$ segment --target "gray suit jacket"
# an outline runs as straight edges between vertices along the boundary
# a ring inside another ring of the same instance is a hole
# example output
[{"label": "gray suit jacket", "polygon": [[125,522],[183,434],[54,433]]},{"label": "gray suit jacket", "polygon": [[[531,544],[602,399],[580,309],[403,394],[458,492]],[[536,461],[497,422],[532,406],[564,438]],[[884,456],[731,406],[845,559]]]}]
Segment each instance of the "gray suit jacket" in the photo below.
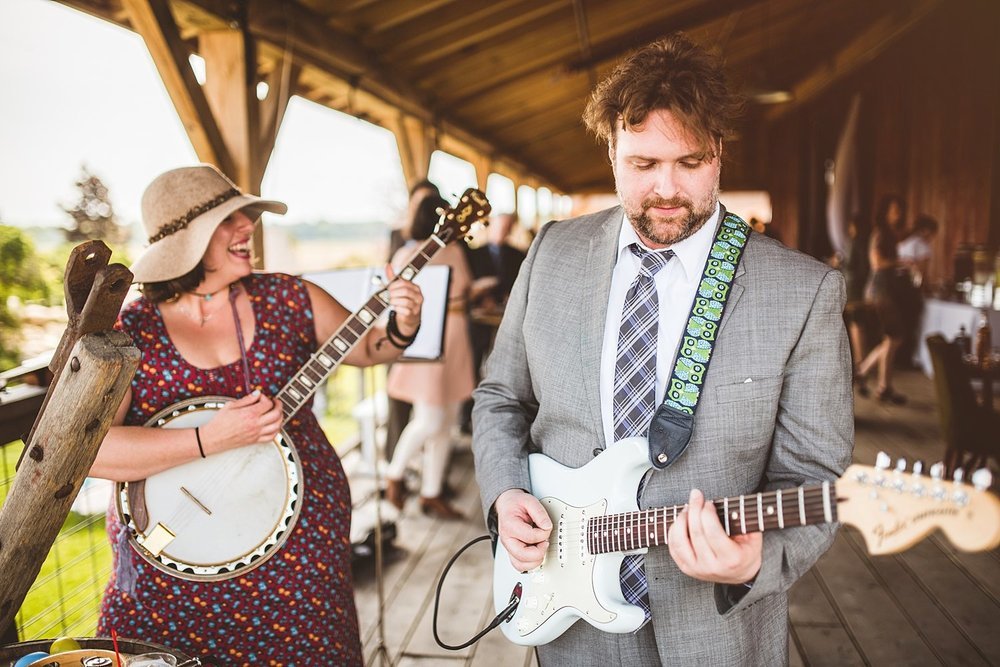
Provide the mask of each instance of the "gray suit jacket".
[{"label": "gray suit jacket", "polygon": [[[710,498],[789,487],[838,477],[850,462],[853,445],[853,401],[850,383],[851,361],[842,314],[846,292],[842,275],[821,263],[760,234],[751,234],[733,283],[697,411],[692,439],[687,451],[669,468],[651,473],[639,505],[644,508],[686,503],[691,488],[699,488]],[[488,512],[504,490],[530,487],[526,455],[538,450],[569,467],[581,467],[604,445],[599,397],[599,369],[607,304],[623,211],[619,208],[547,225],[536,238],[513,289],[483,381],[474,394],[474,452],[484,511]],[[832,543],[835,526],[810,526],[765,533],[762,567],[751,589],[740,599],[736,588],[697,581],[681,573],[665,548],[651,549],[646,558],[655,633],[662,664],[778,664],[787,661],[787,590]],[[581,648],[566,646],[568,656]]]}]

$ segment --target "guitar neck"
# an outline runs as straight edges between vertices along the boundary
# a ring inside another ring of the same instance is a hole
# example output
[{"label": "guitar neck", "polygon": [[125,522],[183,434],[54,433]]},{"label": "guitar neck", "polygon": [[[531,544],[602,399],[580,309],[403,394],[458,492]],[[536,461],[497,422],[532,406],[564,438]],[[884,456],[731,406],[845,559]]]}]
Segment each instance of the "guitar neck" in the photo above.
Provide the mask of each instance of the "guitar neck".
[{"label": "guitar neck", "polygon": [[[275,397],[281,401],[283,413],[283,426],[300,409],[372,327],[389,307],[389,293],[387,287],[374,293],[362,307],[350,315],[337,331],[311,356],[309,360],[281,390]],[[412,280],[437,252],[448,243],[435,234],[424,242],[394,280]]]},{"label": "guitar neck", "polygon": [[[721,522],[728,535],[733,535],[810,525],[837,521],[837,507],[835,482],[824,482],[816,485],[777,491],[723,498],[713,501]],[[588,551],[592,554],[621,552],[667,544],[667,532],[686,505],[671,506],[602,516],[589,519],[586,527]]]}]

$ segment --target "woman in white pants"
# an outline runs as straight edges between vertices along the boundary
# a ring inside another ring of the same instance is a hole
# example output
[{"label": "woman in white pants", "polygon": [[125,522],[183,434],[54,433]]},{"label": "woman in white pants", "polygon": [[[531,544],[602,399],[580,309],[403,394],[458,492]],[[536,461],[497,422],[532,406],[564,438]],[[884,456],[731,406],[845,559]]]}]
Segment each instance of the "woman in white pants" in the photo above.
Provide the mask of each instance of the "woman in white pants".
[{"label": "woman in white pants", "polygon": [[[399,437],[387,471],[386,498],[399,509],[403,509],[406,493],[403,477],[407,465],[422,447],[424,455],[419,503],[424,513],[448,519],[463,518],[441,495],[450,456],[452,431],[457,424],[461,406],[469,398],[474,387],[473,360],[466,310],[472,275],[462,247],[452,243],[437,252],[428,264],[445,264],[452,267],[443,356],[439,361],[394,363],[390,370],[387,383],[389,397],[413,403],[413,417]],[[447,206],[447,202],[438,196],[428,194],[417,207],[410,228],[411,239],[420,242],[430,237],[439,218],[438,210]],[[416,250],[416,244],[410,244],[401,248],[393,257],[393,265],[398,271]]]}]

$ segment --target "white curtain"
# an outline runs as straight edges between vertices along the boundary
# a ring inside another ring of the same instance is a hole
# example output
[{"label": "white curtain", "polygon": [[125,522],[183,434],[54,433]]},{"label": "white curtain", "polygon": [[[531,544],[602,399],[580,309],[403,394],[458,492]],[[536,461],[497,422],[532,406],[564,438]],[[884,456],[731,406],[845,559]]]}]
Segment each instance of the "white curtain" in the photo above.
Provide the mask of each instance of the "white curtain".
[{"label": "white curtain", "polygon": [[843,255],[849,242],[847,231],[849,219],[859,210],[858,177],[857,163],[858,159],[857,138],[861,98],[858,94],[852,99],[838,143],[832,169],[828,174],[827,217],[829,238],[833,249],[837,253]]}]

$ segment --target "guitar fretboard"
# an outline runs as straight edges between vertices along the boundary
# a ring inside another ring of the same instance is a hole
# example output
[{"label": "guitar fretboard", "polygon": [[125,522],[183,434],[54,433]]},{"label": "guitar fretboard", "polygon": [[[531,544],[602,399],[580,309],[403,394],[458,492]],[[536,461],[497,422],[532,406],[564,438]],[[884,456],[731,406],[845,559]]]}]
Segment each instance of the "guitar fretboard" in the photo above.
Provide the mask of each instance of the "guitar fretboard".
[{"label": "guitar fretboard", "polygon": [[[825,482],[819,485],[723,498],[713,501],[722,524],[728,535],[741,534],[837,521],[836,508],[835,483]],[[594,517],[587,521],[587,550],[592,554],[622,552],[666,544],[668,530],[686,506],[674,506]]]},{"label": "guitar fretboard", "polygon": [[[350,315],[342,325],[320,348],[281,390],[276,397],[282,402],[284,426],[315,392],[378,320],[389,307],[389,293],[386,287],[374,293],[361,308]],[[424,242],[394,280],[412,280],[437,252],[446,245],[449,239],[440,237],[437,233]],[[444,235],[449,236],[446,229]]]}]

